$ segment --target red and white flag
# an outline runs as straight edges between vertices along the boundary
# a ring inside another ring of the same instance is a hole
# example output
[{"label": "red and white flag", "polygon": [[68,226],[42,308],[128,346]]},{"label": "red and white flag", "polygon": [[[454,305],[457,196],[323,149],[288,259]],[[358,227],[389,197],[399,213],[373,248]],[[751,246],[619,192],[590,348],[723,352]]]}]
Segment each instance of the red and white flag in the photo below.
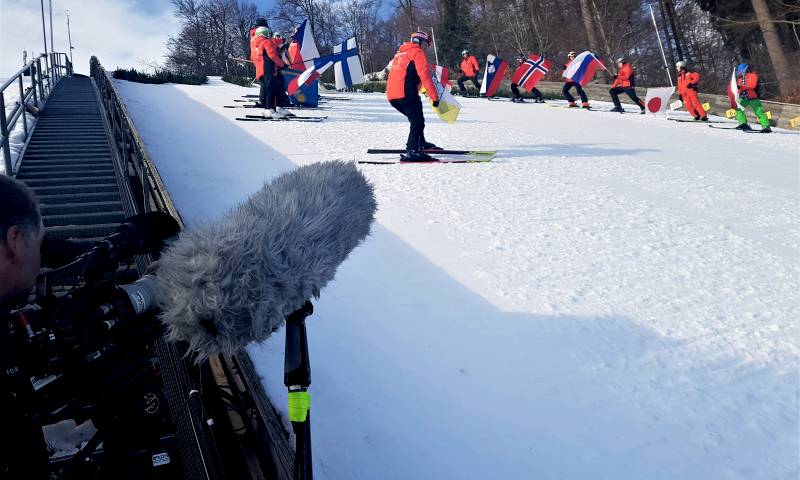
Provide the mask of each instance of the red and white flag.
[{"label": "red and white flag", "polygon": [[728,96],[730,101],[730,105],[732,109],[737,109],[744,110],[744,106],[739,102],[739,94],[736,76],[736,69],[734,68],[730,82],[728,88]]},{"label": "red and white flag", "polygon": [[431,73],[439,80],[439,82],[443,87],[448,88],[449,84],[449,69],[438,65],[430,64]]},{"label": "red and white flag", "polygon": [[673,87],[660,87],[658,88],[648,88],[645,101],[645,105],[648,112],[653,114],[666,111],[669,106],[669,99],[676,89]]},{"label": "red and white flag", "polygon": [[[327,69],[334,65],[334,61],[330,60],[326,61],[318,59],[312,62],[311,60],[312,66],[299,75],[291,79],[287,87],[287,93],[290,95],[294,95],[300,88],[302,86],[309,84],[320,77]],[[319,63],[319,67],[315,66]]]},{"label": "red and white flag", "polygon": [[552,66],[552,62],[539,55],[531,54],[525,62],[518,66],[513,75],[511,81],[520,86],[529,92],[533,90],[538,82],[545,76]]}]

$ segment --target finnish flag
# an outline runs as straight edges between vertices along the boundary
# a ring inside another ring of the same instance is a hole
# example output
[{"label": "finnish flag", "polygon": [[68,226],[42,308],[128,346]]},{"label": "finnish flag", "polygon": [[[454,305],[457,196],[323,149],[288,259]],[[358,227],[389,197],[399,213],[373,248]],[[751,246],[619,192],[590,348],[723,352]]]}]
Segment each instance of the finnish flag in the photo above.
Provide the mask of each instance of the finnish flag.
[{"label": "finnish flag", "polygon": [[365,79],[357,46],[355,36],[334,47],[334,54],[343,53],[344,57],[342,60],[335,63],[335,85],[337,90],[354,87],[352,85],[363,83]]}]

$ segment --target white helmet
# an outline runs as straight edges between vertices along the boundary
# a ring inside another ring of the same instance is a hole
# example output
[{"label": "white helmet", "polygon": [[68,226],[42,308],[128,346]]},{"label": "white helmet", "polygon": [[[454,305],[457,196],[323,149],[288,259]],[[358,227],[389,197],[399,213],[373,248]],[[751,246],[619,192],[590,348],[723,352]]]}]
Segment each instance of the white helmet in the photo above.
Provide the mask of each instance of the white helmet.
[{"label": "white helmet", "polygon": [[687,63],[685,60],[681,60],[677,62],[676,62],[675,66],[679,69],[685,69],[687,65]]},{"label": "white helmet", "polygon": [[261,26],[257,28],[256,27],[255,34],[257,36],[261,36],[266,37],[268,38],[272,36],[272,33],[270,29],[266,27]]}]

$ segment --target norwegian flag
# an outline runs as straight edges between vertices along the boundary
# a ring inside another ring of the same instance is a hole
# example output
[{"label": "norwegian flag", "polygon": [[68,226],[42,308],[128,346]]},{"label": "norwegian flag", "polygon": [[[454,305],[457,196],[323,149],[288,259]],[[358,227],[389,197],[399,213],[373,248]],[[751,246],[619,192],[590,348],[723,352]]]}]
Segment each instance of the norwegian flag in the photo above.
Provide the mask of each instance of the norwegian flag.
[{"label": "norwegian flag", "polygon": [[532,91],[537,83],[545,76],[552,66],[552,62],[539,55],[531,54],[525,62],[518,66],[513,75],[511,81],[528,91]]}]

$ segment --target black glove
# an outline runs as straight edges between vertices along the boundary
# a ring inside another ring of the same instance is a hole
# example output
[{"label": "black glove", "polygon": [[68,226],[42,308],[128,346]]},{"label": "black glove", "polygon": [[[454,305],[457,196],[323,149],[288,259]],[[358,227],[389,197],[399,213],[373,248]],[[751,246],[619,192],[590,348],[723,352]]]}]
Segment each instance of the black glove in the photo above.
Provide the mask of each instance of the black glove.
[{"label": "black glove", "polygon": [[678,95],[680,101],[682,101],[682,95]]},{"label": "black glove", "polygon": [[740,97],[743,99],[748,100],[748,96],[746,91],[744,90],[742,90]]},{"label": "black glove", "polygon": [[439,100],[436,100],[432,102],[432,106],[435,108],[439,106]]},{"label": "black glove", "polygon": [[693,83],[688,85],[688,88],[692,89],[697,90],[698,85],[695,83]]}]

